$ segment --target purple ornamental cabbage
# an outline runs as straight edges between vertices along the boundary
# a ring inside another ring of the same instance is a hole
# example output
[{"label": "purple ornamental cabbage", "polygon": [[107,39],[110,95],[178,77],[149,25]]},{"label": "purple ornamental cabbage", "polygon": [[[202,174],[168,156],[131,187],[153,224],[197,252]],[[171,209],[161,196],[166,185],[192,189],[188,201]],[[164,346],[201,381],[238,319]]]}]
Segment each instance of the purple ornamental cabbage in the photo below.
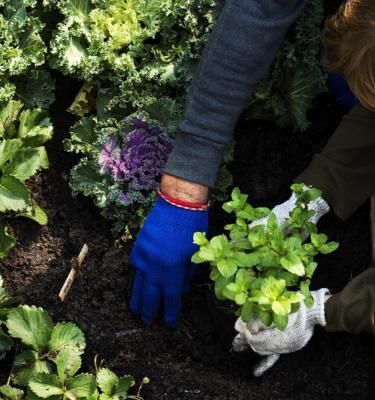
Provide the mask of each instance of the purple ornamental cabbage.
[{"label": "purple ornamental cabbage", "polygon": [[[99,160],[102,172],[111,174],[114,180],[118,182],[128,182],[127,191],[149,191],[155,189],[159,183],[158,179],[172,149],[172,141],[166,133],[158,127],[152,127],[139,116],[134,118],[133,129],[124,139],[121,146],[115,138],[110,138],[104,146],[100,155]],[[120,199],[126,203],[129,198],[127,194],[123,194]]]}]

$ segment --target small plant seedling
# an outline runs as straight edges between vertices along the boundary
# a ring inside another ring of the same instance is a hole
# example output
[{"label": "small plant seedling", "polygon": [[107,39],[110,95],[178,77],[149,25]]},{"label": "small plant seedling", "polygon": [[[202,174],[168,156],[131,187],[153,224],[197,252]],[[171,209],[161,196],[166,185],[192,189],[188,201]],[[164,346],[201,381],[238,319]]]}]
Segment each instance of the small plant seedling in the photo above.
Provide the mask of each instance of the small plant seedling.
[{"label": "small plant seedling", "polygon": [[[273,324],[280,330],[284,330],[288,322],[288,315],[299,310],[301,300],[310,308],[313,304],[313,299],[310,293],[310,282],[318,264],[315,260],[317,253],[328,254],[337,249],[338,243],[328,241],[327,235],[318,232],[316,226],[310,220],[315,212],[309,209],[309,203],[321,196],[321,192],[315,188],[306,189],[303,184],[295,184],[290,187],[296,196],[296,207],[290,212],[288,221],[283,225],[279,224],[275,215],[268,208],[254,208],[247,201],[247,195],[242,194],[237,187],[232,192],[231,201],[224,203],[223,208],[226,212],[235,214],[235,223],[225,226],[230,235],[222,234],[208,240],[205,233],[196,232],[194,236],[194,242],[200,249],[191,257],[194,263],[210,262],[211,268],[210,278],[214,281],[215,294],[219,300],[231,300],[239,307],[237,313],[245,322],[257,317],[267,326]],[[266,216],[265,223],[252,226],[250,223]]]}]

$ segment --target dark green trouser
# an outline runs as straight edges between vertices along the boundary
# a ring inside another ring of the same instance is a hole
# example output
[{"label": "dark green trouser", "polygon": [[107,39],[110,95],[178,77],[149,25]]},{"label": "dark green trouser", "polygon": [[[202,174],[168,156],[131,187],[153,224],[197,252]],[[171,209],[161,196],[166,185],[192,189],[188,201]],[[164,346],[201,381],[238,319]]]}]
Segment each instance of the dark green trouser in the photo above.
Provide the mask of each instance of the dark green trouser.
[{"label": "dark green trouser", "polygon": [[325,313],[327,325],[325,329],[329,332],[333,332],[342,331],[357,334],[363,332],[368,332],[375,335],[375,268],[371,267],[356,277],[340,292],[329,298],[325,305]]},{"label": "dark green trouser", "polygon": [[[375,192],[375,112],[370,111],[358,105],[345,117],[321,153],[315,155],[311,163],[295,180],[315,187],[323,191],[323,196],[331,206],[336,215],[345,220]],[[375,335],[375,268],[370,268],[352,280],[341,292],[334,295],[326,302],[326,309],[327,331],[342,331],[352,333],[369,332]]]}]

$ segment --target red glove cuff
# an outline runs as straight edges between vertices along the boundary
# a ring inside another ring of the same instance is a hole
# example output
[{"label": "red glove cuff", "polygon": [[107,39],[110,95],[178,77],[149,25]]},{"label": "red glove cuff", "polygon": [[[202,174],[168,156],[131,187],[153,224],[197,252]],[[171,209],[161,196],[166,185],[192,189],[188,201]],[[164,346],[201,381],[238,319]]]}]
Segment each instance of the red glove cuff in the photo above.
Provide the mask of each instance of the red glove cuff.
[{"label": "red glove cuff", "polygon": [[157,190],[157,195],[168,203],[174,206],[185,209],[193,211],[205,211],[209,208],[210,204],[209,202],[206,204],[192,203],[177,199],[173,198],[173,197],[168,195],[161,192],[159,188]]}]

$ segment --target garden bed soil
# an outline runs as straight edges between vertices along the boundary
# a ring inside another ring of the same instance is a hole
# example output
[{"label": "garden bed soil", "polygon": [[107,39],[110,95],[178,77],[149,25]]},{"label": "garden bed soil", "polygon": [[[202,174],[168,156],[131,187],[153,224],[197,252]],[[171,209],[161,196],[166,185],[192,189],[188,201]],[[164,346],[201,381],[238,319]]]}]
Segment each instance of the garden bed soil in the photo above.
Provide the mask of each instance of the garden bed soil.
[{"label": "garden bed soil", "polygon": [[[64,152],[62,141],[73,118],[64,111],[72,99],[78,84],[58,77],[58,99],[52,110],[56,133],[48,148],[51,165],[49,170],[38,175],[30,183],[31,189],[49,217],[49,224],[43,228],[30,221],[20,219],[12,225],[18,240],[17,245],[0,265],[0,272],[10,293],[22,296],[25,303],[41,306],[48,310],[55,321],[71,320],[77,323],[86,334],[88,344],[84,362],[85,368],[92,369],[95,355],[99,355],[99,360],[119,374],[134,374],[138,380],[147,375],[152,382],[142,391],[146,399],[254,400],[293,399],[315,400],[326,399],[373,399],[375,392],[374,367],[374,344],[371,337],[342,334],[328,334],[319,328],[306,348],[299,352],[284,356],[263,378],[253,378],[251,370],[258,357],[253,353],[235,354],[229,352],[230,344],[235,333],[233,329],[234,318],[222,304],[218,304],[212,297],[206,272],[202,271],[195,282],[190,295],[185,302],[181,320],[176,330],[167,329],[160,322],[152,327],[146,327],[129,312],[128,305],[133,272],[128,262],[130,244],[120,248],[114,245],[109,226],[87,198],[71,198],[68,182],[69,170],[77,158]],[[313,154],[321,149],[340,120],[340,116],[328,97],[321,97],[319,106],[311,115],[312,127],[303,133],[294,133],[286,129],[276,128],[273,124],[242,121],[238,126],[235,163],[231,166],[237,185],[248,194],[255,205],[274,205],[288,198],[290,181],[309,163]],[[370,260],[370,236],[368,203],[344,223],[331,214],[322,220],[321,229],[329,234],[330,238],[341,243],[336,253],[322,258],[312,287],[327,287],[334,291],[340,290],[350,279],[368,267]],[[71,258],[77,255],[84,243],[89,244],[89,255],[64,304],[59,301],[58,293],[68,273]],[[211,212],[211,233],[218,234],[228,218],[216,203]],[[4,381],[9,371],[2,367],[1,372]]]}]

